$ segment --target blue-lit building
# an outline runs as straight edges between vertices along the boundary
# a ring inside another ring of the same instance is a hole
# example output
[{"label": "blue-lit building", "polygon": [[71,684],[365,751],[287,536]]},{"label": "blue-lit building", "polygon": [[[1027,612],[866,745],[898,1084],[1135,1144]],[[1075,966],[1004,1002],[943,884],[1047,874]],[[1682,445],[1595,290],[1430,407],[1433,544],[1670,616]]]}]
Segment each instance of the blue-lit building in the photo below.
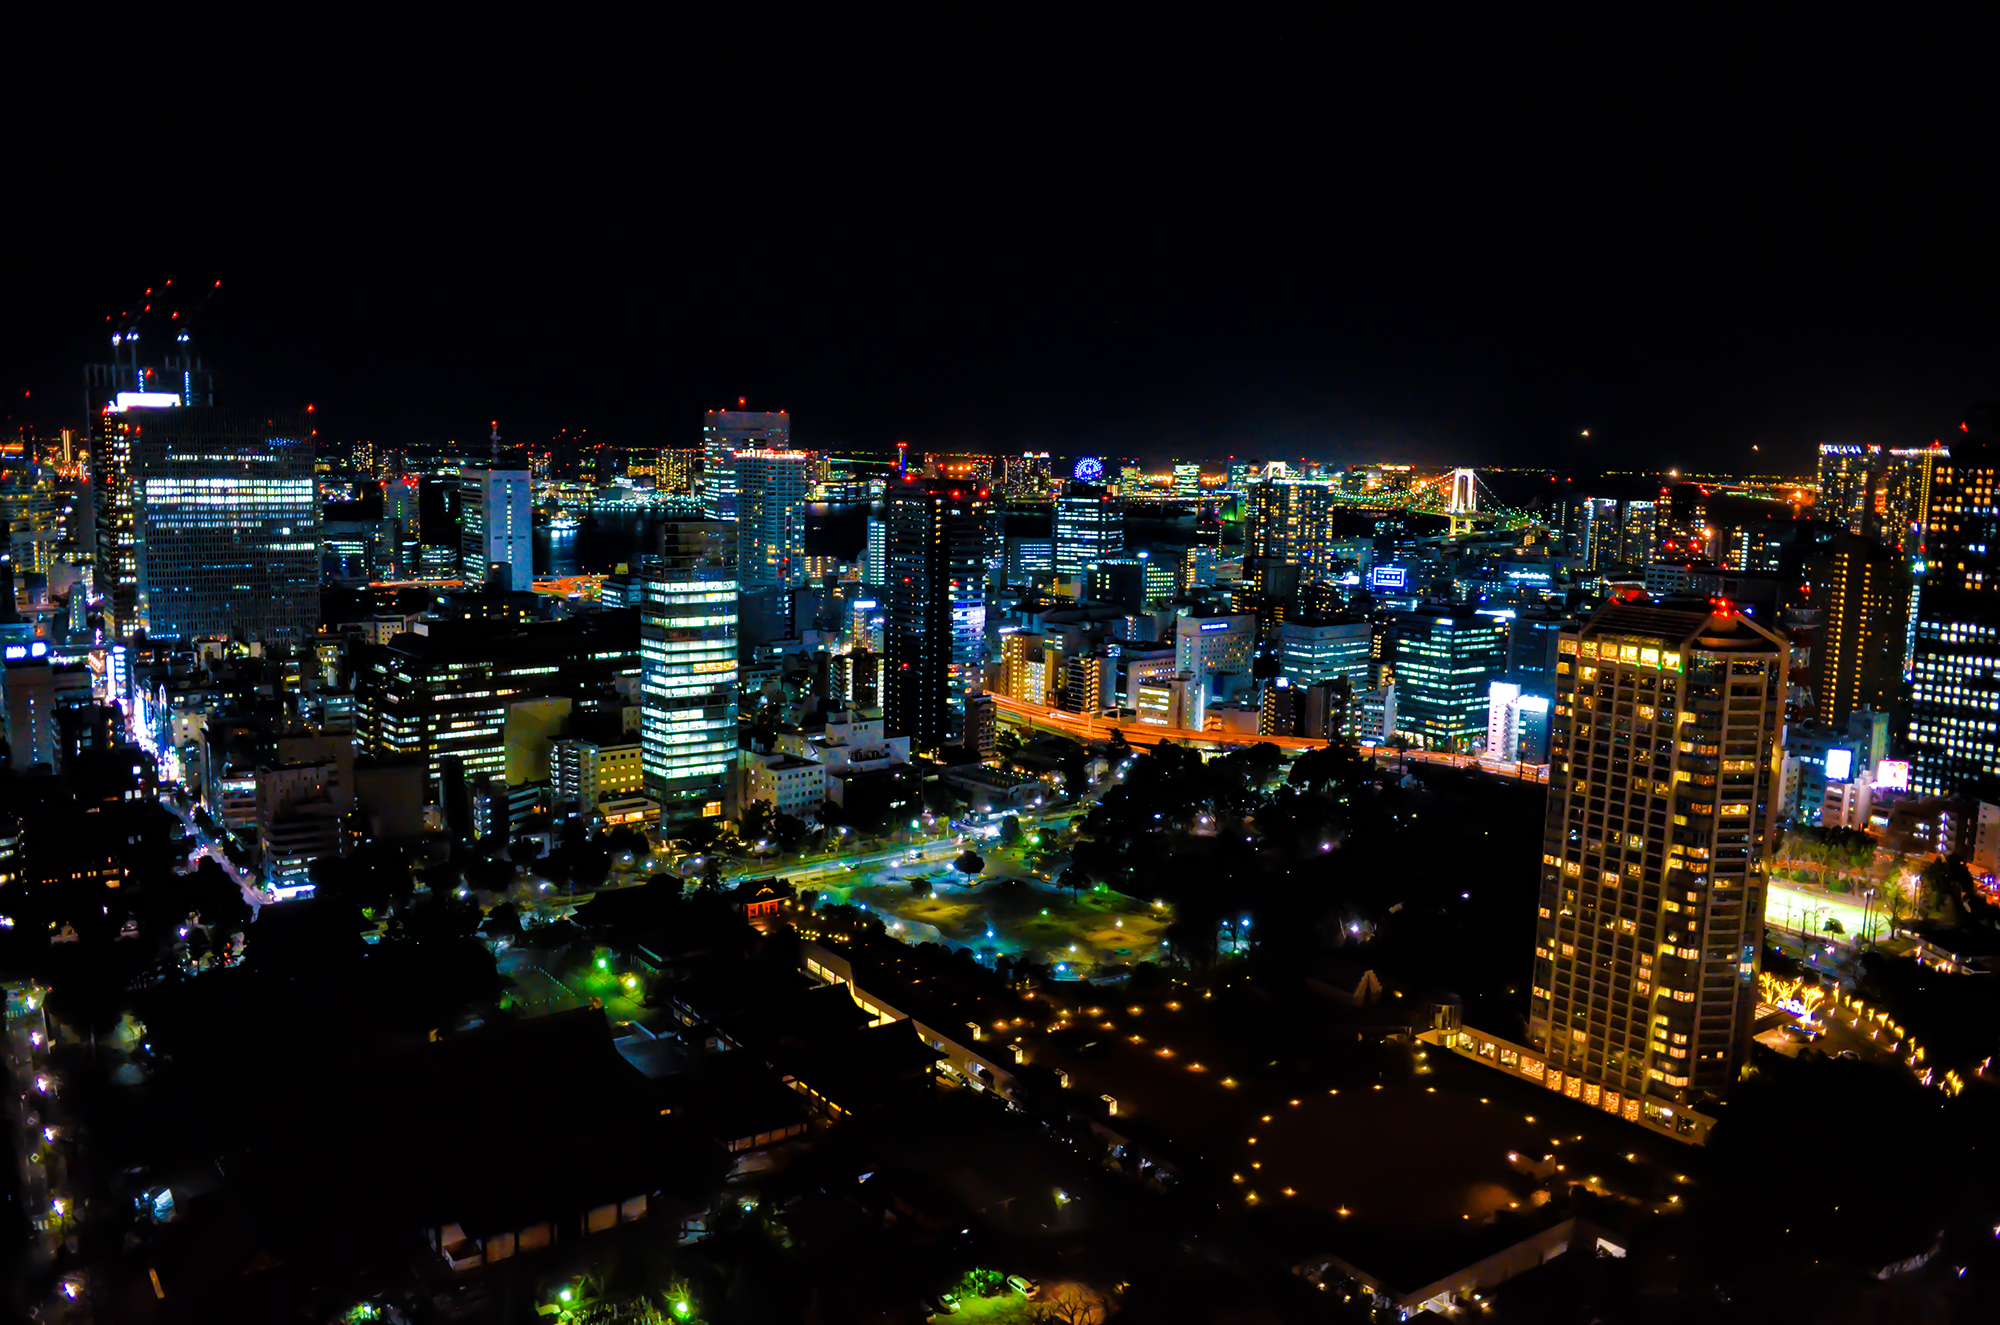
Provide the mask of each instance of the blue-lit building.
[{"label": "blue-lit building", "polygon": [[1955,438],[1948,458],[1935,462],[1930,485],[1921,587],[1914,634],[1908,739],[1911,755],[1910,790],[1923,795],[1970,796],[1993,802],[2000,785],[2000,637],[2000,455],[1995,455],[1996,405],[1969,410],[1963,433]]}]

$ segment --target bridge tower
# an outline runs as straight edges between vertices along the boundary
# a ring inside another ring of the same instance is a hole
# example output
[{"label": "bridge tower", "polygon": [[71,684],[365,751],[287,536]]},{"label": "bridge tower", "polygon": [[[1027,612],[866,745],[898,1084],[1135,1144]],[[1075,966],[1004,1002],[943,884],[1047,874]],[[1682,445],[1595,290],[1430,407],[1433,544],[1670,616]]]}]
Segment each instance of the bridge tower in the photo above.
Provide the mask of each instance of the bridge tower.
[{"label": "bridge tower", "polygon": [[1460,536],[1473,530],[1478,510],[1476,472],[1469,467],[1452,470],[1449,504],[1450,532],[1453,537]]}]

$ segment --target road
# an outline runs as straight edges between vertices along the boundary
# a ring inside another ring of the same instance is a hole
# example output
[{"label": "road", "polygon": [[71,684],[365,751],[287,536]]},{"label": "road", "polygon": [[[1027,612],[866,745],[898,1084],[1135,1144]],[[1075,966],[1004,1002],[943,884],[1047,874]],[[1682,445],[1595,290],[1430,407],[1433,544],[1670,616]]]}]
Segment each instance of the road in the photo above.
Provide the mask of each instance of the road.
[{"label": "road", "polygon": [[[58,1262],[75,1222],[75,1200],[69,1189],[65,1152],[71,1133],[59,1103],[60,1086],[49,1065],[48,1023],[42,1004],[46,990],[22,983],[5,985],[5,1044],[9,1073],[19,1092],[6,1102],[6,1114],[15,1125],[16,1153],[25,1216],[35,1231],[29,1254],[31,1268],[38,1272]],[[66,1296],[53,1296],[39,1308],[38,1319],[52,1322],[78,1318],[76,1305]]]},{"label": "road", "polygon": [[[1033,705],[998,694],[991,694],[998,712],[1012,718],[1018,724],[1090,742],[1108,741],[1116,734],[1135,747],[1150,748],[1165,742],[1242,746],[1270,744],[1284,750],[1301,751],[1324,748],[1330,743],[1320,739],[1219,731],[1199,731],[1050,710],[1044,705]],[[1371,752],[1376,760],[1438,764],[1459,767],[1480,767],[1499,774],[1547,783],[1548,767],[1488,760],[1475,756],[1432,751],[1398,751],[1385,747],[1372,747]]]},{"label": "road", "polygon": [[261,906],[273,903],[277,898],[258,887],[253,874],[238,868],[219,847],[215,845],[194,820],[191,811],[182,809],[169,792],[161,792],[158,799],[161,805],[180,818],[187,828],[189,837],[198,844],[195,851],[190,855],[191,865],[195,857],[204,856],[215,862],[242,891],[254,919]]}]

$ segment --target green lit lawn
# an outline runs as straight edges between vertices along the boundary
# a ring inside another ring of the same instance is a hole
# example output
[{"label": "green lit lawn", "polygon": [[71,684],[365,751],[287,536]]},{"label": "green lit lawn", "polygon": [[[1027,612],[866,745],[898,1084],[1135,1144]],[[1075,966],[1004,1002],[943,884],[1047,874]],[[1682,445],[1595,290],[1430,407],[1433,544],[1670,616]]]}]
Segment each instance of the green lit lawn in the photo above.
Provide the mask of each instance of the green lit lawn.
[{"label": "green lit lawn", "polygon": [[958,1311],[948,1315],[931,1316],[931,1320],[966,1325],[1029,1325],[1042,1319],[1042,1308],[1036,1303],[1012,1291],[996,1297],[967,1297],[960,1300]]},{"label": "green lit lawn", "polygon": [[[825,890],[830,899],[865,905],[890,923],[892,934],[915,941],[934,939],[1014,956],[1024,954],[1088,971],[1102,965],[1160,958],[1169,911],[1109,890],[1088,891],[1075,895],[1036,880],[982,880],[968,888],[955,881],[962,877],[947,868],[929,867],[885,871],[869,882]],[[933,895],[921,898],[911,892],[907,880],[910,872],[931,877]]]}]

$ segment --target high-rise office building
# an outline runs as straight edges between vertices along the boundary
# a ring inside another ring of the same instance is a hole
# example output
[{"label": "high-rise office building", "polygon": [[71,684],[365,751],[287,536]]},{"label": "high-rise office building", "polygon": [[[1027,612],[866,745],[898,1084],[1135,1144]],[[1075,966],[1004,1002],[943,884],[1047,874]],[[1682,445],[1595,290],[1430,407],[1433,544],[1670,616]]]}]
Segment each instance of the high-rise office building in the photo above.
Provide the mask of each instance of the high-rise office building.
[{"label": "high-rise office building", "polygon": [[1948,459],[1938,462],[1933,473],[1914,640],[1908,734],[1911,751],[1910,790],[1931,795],[1972,795],[1991,801],[2000,770],[2000,732],[1995,732],[1995,713],[2000,710],[2000,492],[2000,455],[1996,455],[1999,405],[1981,405],[1970,411]]},{"label": "high-rise office building", "polygon": [[1728,607],[1687,607],[1621,601],[1608,605],[1561,639],[1537,937],[1529,1013],[1530,1040],[1546,1056],[1547,1086],[1629,1119],[1677,1129],[1676,1110],[1723,1092],[1735,1079],[1748,1048],[1754,1015],[1787,661],[1787,643]]},{"label": "high-rise office building", "polygon": [[1902,684],[1912,586],[1908,559],[1892,547],[1842,531],[1805,559],[1803,572],[1812,604],[1819,609],[1819,630],[1807,672],[1817,723],[1841,728],[1856,709],[1887,710]]},{"label": "high-rise office building", "polygon": [[1172,463],[1173,486],[1172,493],[1176,499],[1189,500],[1199,498],[1201,491],[1200,479],[1201,473],[1198,462],[1176,461]]},{"label": "high-rise office building", "polygon": [[114,638],[135,631],[138,587],[136,510],[131,469],[133,439],[168,409],[214,405],[213,376],[204,369],[182,333],[177,340],[178,351],[159,368],[140,365],[138,333],[123,330],[112,337],[114,362],[85,367],[85,410],[91,433],[89,444],[89,488],[83,503],[92,534],[92,591],[101,596],[105,635]]},{"label": "high-rise office building", "polygon": [[1463,752],[1483,747],[1488,727],[1489,687],[1506,666],[1507,636],[1505,623],[1464,606],[1399,612],[1391,620],[1398,729],[1428,749]]},{"label": "high-rise office building", "polygon": [[1083,575],[1093,563],[1124,556],[1125,535],[1123,503],[1114,496],[1095,494],[1066,496],[1056,499],[1054,515],[1054,564],[1056,573],[1062,575]]},{"label": "high-rise office building", "polygon": [[1295,687],[1303,687],[1345,676],[1356,694],[1369,687],[1373,626],[1364,619],[1317,621],[1286,621],[1278,627],[1279,673]]},{"label": "high-rise office building", "polygon": [[812,456],[807,452],[748,448],[734,453],[734,474],[737,491],[738,581],[745,593],[768,587],[786,590],[803,585],[807,580],[804,551],[807,508],[810,496]]},{"label": "high-rise office building", "polygon": [[533,588],[532,483],[530,472],[524,463],[497,460],[488,465],[469,465],[461,468],[459,488],[460,548],[461,573],[469,583],[484,585],[495,566],[507,566],[506,589],[524,591]]},{"label": "high-rise office building", "polygon": [[314,441],[305,416],[279,417],[239,409],[200,407],[156,409],[128,436],[135,585],[132,625],[155,638],[231,638],[268,643],[303,643],[316,634],[319,618],[320,505],[316,491]]},{"label": "high-rise office building", "polygon": [[732,520],[738,517],[738,489],[735,470],[735,455],[741,451],[757,449],[777,451],[790,451],[789,418],[785,412],[750,412],[741,410],[708,410],[704,421],[701,493],[704,518]]},{"label": "high-rise office building", "polygon": [[427,787],[435,782],[445,760],[455,760],[465,774],[507,779],[509,712],[526,701],[549,698],[590,701],[621,684],[630,685],[640,671],[638,618],[628,611],[604,611],[557,622],[501,624],[490,620],[433,621],[426,634],[398,633],[385,643],[357,647],[355,670],[357,743],[365,753],[405,757],[422,762]]},{"label": "high-rise office building", "polygon": [[886,495],[886,639],[885,716],[889,735],[909,737],[913,750],[930,750],[958,740],[964,728],[966,694],[980,682],[986,661],[984,588],[994,541],[989,490],[944,481],[911,479],[893,484]]},{"label": "high-rise office building", "polygon": [[723,795],[738,749],[738,584],[732,563],[737,531],[728,521],[682,520],[665,524],[660,562],[644,574],[640,612],[641,746],[647,790],[660,802],[662,824],[681,823],[722,813]]},{"label": "high-rise office building", "polygon": [[1331,482],[1272,477],[1253,486],[1247,557],[1297,566],[1302,583],[1335,578],[1334,514],[1337,494]]}]

